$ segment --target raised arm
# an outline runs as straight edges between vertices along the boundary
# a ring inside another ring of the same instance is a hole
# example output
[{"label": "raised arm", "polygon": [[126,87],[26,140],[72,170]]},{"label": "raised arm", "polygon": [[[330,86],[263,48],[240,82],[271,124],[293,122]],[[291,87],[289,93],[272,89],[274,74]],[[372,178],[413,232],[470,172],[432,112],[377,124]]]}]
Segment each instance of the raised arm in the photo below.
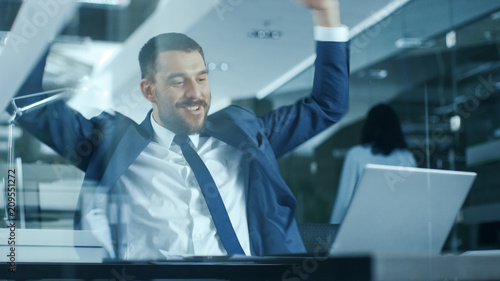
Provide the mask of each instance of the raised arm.
[{"label": "raised arm", "polygon": [[277,158],[288,152],[338,121],[348,111],[349,73],[349,58],[348,29],[340,24],[340,14],[337,0],[299,0],[303,3],[311,7],[316,26],[315,30],[316,50],[315,72],[311,96],[300,100],[292,105],[279,108],[271,112],[262,118],[264,130]]},{"label": "raised arm", "polygon": [[[98,131],[100,134],[104,127],[104,123],[88,120],[79,113],[68,106],[62,101],[54,101],[38,108],[27,111],[19,115],[15,121],[34,136],[49,146],[70,162],[82,170],[86,170],[90,155],[87,150],[91,151],[95,150],[96,141],[91,141]],[[48,54],[48,50],[40,59],[16,95],[17,98],[42,92],[42,80]],[[21,107],[30,105],[47,97],[43,95],[37,95],[32,97],[19,99],[15,102],[17,107]],[[14,114],[14,107],[10,104],[6,109],[10,114]]]},{"label": "raised arm", "polygon": [[338,0],[297,0],[311,8],[313,14],[313,18],[316,26],[331,27],[337,27],[341,26],[339,4]]}]

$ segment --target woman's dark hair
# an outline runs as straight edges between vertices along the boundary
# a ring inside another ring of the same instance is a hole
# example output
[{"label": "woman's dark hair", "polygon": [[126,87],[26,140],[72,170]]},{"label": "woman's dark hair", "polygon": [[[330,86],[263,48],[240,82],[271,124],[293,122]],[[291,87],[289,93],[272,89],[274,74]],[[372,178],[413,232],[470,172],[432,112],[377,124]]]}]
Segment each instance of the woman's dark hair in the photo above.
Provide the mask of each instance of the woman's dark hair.
[{"label": "woman's dark hair", "polygon": [[158,54],[164,51],[181,51],[190,52],[195,51],[199,52],[204,61],[204,53],[202,48],[196,41],[182,33],[163,33],[151,38],[141,49],[139,53],[139,61],[142,79],[146,78],[154,82],[154,77],[156,70]]},{"label": "woman's dark hair", "polygon": [[365,145],[369,143],[372,147],[372,153],[377,154],[389,155],[394,149],[403,149],[407,147],[402,131],[399,119],[394,110],[389,106],[385,104],[378,104],[372,108],[369,112],[363,127],[361,137],[361,143]]}]

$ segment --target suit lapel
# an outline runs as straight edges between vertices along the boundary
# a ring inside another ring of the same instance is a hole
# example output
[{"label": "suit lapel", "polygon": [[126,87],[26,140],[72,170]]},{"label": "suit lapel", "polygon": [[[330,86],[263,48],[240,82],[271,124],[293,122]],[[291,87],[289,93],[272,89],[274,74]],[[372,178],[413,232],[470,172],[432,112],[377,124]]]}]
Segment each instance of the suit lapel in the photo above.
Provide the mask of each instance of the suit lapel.
[{"label": "suit lapel", "polygon": [[255,154],[258,150],[256,141],[251,138],[244,130],[231,121],[225,120],[217,120],[217,124],[208,118],[205,128],[203,133],[218,139],[232,146],[241,151],[245,154],[251,154],[251,156],[255,156]]},{"label": "suit lapel", "polygon": [[136,124],[131,122],[128,126],[125,132],[118,143],[116,148],[103,175],[102,179],[99,186],[106,188],[105,192],[107,192],[116,182],[152,140],[152,128],[150,118],[151,110],[139,127]]},{"label": "suit lapel", "polygon": [[[105,193],[110,189],[152,140],[152,128],[150,120],[151,111],[143,121],[140,126],[136,126],[134,123],[130,123],[117,145],[106,169],[104,172],[99,186],[106,188]],[[261,159],[257,155],[260,151],[256,142],[241,128],[234,123],[228,120],[217,120],[217,125],[209,116],[203,134],[209,135],[222,141],[234,147],[242,152],[246,158],[250,160],[257,159]]]}]

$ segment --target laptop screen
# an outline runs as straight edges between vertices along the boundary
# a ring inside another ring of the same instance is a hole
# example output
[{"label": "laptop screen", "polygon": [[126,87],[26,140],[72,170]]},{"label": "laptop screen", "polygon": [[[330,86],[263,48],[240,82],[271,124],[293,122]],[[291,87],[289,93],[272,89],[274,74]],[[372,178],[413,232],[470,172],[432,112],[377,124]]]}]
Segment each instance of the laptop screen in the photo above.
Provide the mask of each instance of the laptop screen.
[{"label": "laptop screen", "polygon": [[358,183],[356,191],[346,215],[339,229],[331,250],[331,254],[439,254],[453,225],[457,215],[474,181],[476,174],[471,172],[465,172],[368,164]]}]

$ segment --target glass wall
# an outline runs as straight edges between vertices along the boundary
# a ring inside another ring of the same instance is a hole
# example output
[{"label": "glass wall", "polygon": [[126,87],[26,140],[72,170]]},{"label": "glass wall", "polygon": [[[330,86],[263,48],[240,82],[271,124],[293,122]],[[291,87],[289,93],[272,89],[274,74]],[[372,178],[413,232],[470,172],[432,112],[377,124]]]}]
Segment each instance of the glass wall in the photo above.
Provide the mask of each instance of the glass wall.
[{"label": "glass wall", "polygon": [[[383,102],[393,108],[399,120],[406,147],[393,162],[384,161],[377,163],[439,170],[473,172],[477,175],[464,200],[458,203],[460,211],[453,217],[442,252],[449,253],[500,248],[500,179],[497,175],[500,168],[500,7],[499,1],[449,0],[413,0],[384,16],[373,15],[371,23],[363,28],[351,26],[350,110],[342,121],[278,160],[281,175],[297,199],[296,218],[299,228],[320,226],[335,230],[344,220],[330,220],[335,204],[345,204],[346,212],[352,196],[337,202],[344,171],[356,171],[358,177],[352,181],[352,188],[356,187],[364,169],[348,168],[347,162],[361,159],[369,154],[353,154],[353,148],[372,152],[373,140],[363,144],[362,132],[369,129],[367,115],[371,108]],[[106,250],[123,247],[115,238],[122,222],[127,222],[129,218],[120,212],[126,209],[131,214],[132,206],[122,203],[130,199],[98,194],[83,182],[84,173],[72,164],[82,165],[105,133],[114,132],[113,125],[97,132],[88,131],[89,141],[79,143],[75,150],[66,149],[58,154],[19,126],[9,131],[11,116],[5,112],[0,117],[1,126],[0,143],[0,173],[5,174],[0,200],[5,203],[0,214],[4,219],[0,223],[2,237],[14,236],[19,246],[16,258],[25,262],[39,261],[39,249],[50,246],[50,254],[41,260],[55,262],[101,262]],[[131,75],[128,62],[136,63],[137,51],[126,49],[129,38],[141,42],[151,31],[140,28],[164,1],[133,1],[116,1],[109,7],[109,1],[84,1],[56,38],[45,69],[44,84],[46,90],[80,86],[109,56],[124,51],[127,61],[114,61],[113,67],[124,71],[126,75],[102,76],[106,90],[95,87],[89,95],[69,102],[70,106],[102,103],[102,110],[112,98],[117,110],[137,122],[141,122],[151,105],[145,104],[137,84],[139,71]],[[259,115],[278,107],[290,104],[310,94],[315,68],[310,66],[264,98],[253,92],[240,97],[228,96],[217,102],[216,106],[230,104],[247,106]],[[97,231],[91,232],[76,230],[75,218],[80,220],[85,200],[97,205],[109,200],[106,210],[110,225],[107,238]],[[7,46],[6,38],[22,1],[0,1],[0,46]],[[223,6],[214,6],[216,23],[227,26],[224,18],[245,10],[245,1],[219,1]],[[208,64],[213,78],[228,78],[227,68],[241,71],[242,65],[223,62],[223,57],[213,56]],[[216,44],[204,37],[203,31],[186,29],[201,37],[209,48],[230,48],[228,43],[243,44],[248,36],[226,38],[225,34],[218,34],[221,41]],[[8,262],[11,243],[2,238],[0,245],[2,260]],[[33,19],[42,23],[57,6],[46,6],[48,10]],[[274,31],[256,40],[274,40],[271,34],[287,39],[286,34]],[[264,30],[270,30],[279,19],[264,19]],[[13,233],[9,217],[14,215],[20,218]],[[387,181],[408,183],[399,173]],[[382,133],[392,141],[398,138],[395,130]],[[452,191],[457,182],[440,183]],[[18,196],[13,200],[9,189],[16,186]],[[259,30],[251,30],[251,41],[259,37]],[[110,97],[108,89],[124,95]],[[206,25],[219,33],[212,20]],[[268,69],[256,68],[262,72],[272,69],[272,65],[266,61]],[[381,153],[375,153],[374,158],[390,158]],[[27,32],[37,27],[29,25],[23,29]],[[437,214],[442,210],[436,207],[430,214]],[[220,84],[213,87],[218,90],[226,89]],[[244,80],[226,79],[236,84]],[[334,232],[327,232],[328,240],[334,236]],[[431,189],[427,181],[421,188]],[[38,137],[43,139],[46,132],[41,132]],[[251,9],[244,14],[256,14]],[[40,59],[27,57],[26,61]],[[246,82],[250,90],[253,83]],[[81,112],[86,116],[94,112]],[[13,147],[9,138],[15,139]],[[61,117],[55,112],[54,119]]]},{"label": "glass wall", "polygon": [[[456,224],[444,249],[457,252],[475,249],[497,249],[500,245],[500,191],[498,178],[496,174],[499,168],[498,141],[498,127],[500,76],[499,66],[500,52],[499,19],[500,12],[494,4],[491,10],[479,8],[467,1],[414,1],[351,39],[351,58],[353,62],[351,77],[351,110],[346,117],[347,122],[341,122],[335,133],[321,139],[321,144],[314,149],[314,153],[297,151],[281,160],[282,171],[298,198],[298,221],[324,223],[329,221],[334,201],[336,197],[346,154],[354,146],[360,144],[361,133],[369,108],[380,103],[386,103],[393,107],[400,119],[405,139],[418,167],[425,168],[476,172],[477,177],[456,220]],[[286,103],[287,95],[279,92],[272,98],[277,105]],[[307,95],[307,90],[294,95]]]}]

